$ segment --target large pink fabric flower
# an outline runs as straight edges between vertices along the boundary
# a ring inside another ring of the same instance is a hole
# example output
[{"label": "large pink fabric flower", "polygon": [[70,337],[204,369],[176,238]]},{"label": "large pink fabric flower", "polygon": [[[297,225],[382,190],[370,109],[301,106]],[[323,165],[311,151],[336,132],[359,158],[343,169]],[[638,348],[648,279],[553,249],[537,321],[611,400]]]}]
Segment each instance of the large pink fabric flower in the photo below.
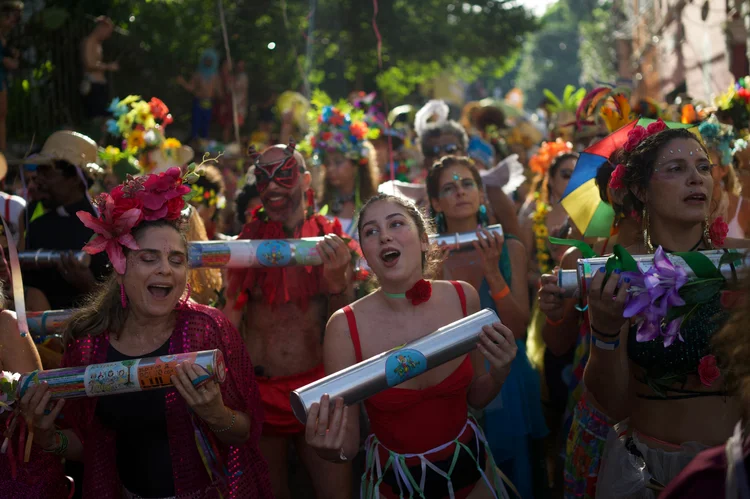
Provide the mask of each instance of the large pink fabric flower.
[{"label": "large pink fabric flower", "polygon": [[84,225],[95,232],[96,236],[83,247],[84,251],[92,255],[105,251],[109,258],[116,272],[121,275],[125,273],[126,261],[122,246],[135,250],[140,249],[131,233],[132,229],[143,219],[143,211],[138,208],[128,209],[118,216],[115,216],[116,205],[114,199],[105,193],[103,197],[104,203],[100,203],[101,213],[100,218],[96,218],[89,213],[84,211],[77,212],[78,217]]},{"label": "large pink fabric flower", "polygon": [[645,128],[641,126],[635,126],[628,134],[628,139],[623,147],[625,151],[630,152],[636,148],[646,137],[660,132],[668,128],[666,124],[663,120],[659,119],[657,121],[652,123]]},{"label": "large pink fabric flower", "polygon": [[157,175],[150,175],[143,185],[144,189],[136,193],[137,198],[143,202],[144,220],[149,221],[165,219],[168,220],[174,220],[179,217],[179,211],[175,216],[175,210],[169,210],[169,202],[176,198],[180,198],[190,192],[190,188],[182,183],[182,171],[178,168],[174,167],[169,169],[165,172]]}]

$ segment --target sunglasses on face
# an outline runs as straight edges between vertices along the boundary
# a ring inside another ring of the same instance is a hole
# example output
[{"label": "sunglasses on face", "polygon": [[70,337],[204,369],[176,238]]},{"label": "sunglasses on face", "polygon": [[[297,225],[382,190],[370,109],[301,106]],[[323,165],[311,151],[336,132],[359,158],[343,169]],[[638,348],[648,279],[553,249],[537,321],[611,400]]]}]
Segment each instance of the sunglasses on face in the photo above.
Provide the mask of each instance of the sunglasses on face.
[{"label": "sunglasses on face", "polygon": [[460,151],[459,145],[454,143],[451,143],[443,145],[436,145],[432,147],[428,147],[425,153],[428,157],[440,157],[444,155],[452,154]]}]

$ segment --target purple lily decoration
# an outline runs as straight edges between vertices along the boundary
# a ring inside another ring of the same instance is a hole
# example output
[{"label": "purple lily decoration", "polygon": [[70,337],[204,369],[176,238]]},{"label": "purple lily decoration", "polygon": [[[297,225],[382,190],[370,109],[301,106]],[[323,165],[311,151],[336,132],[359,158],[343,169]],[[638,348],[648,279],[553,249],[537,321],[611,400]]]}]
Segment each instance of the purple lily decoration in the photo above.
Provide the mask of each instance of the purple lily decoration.
[{"label": "purple lily decoration", "polygon": [[664,336],[664,347],[672,345],[676,339],[684,341],[680,334],[681,318],[671,321],[664,331],[661,324],[670,307],[677,307],[685,305],[685,301],[679,296],[679,289],[688,282],[688,276],[686,270],[674,265],[667,257],[660,246],[655,253],[652,267],[647,272],[624,272],[623,276],[630,279],[631,287],[623,316],[627,318],[640,316],[640,322],[636,333],[637,341],[642,342],[650,341],[660,336]]}]

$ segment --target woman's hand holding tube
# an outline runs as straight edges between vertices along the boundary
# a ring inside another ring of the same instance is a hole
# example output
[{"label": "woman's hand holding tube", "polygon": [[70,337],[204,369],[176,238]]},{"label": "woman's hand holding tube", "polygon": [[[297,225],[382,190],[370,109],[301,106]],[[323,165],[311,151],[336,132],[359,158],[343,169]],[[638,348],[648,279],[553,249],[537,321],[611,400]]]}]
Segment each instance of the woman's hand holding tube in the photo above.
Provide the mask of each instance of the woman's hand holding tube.
[{"label": "woman's hand holding tube", "polygon": [[501,323],[497,322],[489,326],[484,326],[477,345],[477,349],[490,364],[490,369],[489,373],[496,383],[502,385],[510,372],[511,366],[517,354],[517,347],[513,333],[505,326]]},{"label": "woman's hand holding tube", "polygon": [[59,415],[65,403],[64,399],[57,400],[54,404],[51,409],[48,409],[52,395],[46,382],[33,385],[26,390],[20,402],[21,413],[30,427],[34,428],[34,442],[42,448],[46,450],[52,449],[55,444],[55,420]]},{"label": "woman's hand holding tube", "polygon": [[619,269],[614,271],[607,279],[606,271],[602,268],[593,278],[589,287],[588,300],[590,322],[592,329],[608,335],[613,335],[619,332],[627,320],[623,315],[629,287],[629,280],[621,277]]},{"label": "woman's hand holding tube", "polygon": [[546,316],[550,321],[557,322],[563,319],[565,309],[563,296],[564,290],[557,285],[559,268],[555,268],[552,274],[544,274],[541,278],[541,286],[539,290],[538,297],[539,308]]},{"label": "woman's hand holding tube", "polygon": [[352,456],[347,456],[344,449],[348,430],[348,411],[342,398],[337,398],[331,402],[329,395],[325,394],[321,399],[320,403],[313,403],[309,411],[305,431],[305,436],[307,444],[314,448],[321,458],[331,461],[338,462],[348,461]]},{"label": "woman's hand holding tube", "polygon": [[177,374],[171,377],[173,384],[188,405],[199,418],[206,422],[217,437],[225,443],[235,445],[243,443],[249,438],[250,421],[247,415],[241,412],[232,410],[224,405],[219,384],[200,366],[187,361],[176,365]]}]

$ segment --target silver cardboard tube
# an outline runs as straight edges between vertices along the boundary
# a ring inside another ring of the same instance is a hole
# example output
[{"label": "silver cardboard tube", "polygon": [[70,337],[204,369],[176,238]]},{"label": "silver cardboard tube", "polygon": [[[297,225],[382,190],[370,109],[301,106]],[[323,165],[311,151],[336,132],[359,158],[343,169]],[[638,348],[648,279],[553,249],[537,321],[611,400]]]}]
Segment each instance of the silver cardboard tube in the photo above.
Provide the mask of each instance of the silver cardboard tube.
[{"label": "silver cardboard tube", "polygon": [[[470,231],[461,233],[438,235],[433,235],[429,236],[430,243],[436,243],[440,246],[444,242],[449,248],[454,250],[471,246],[472,242],[477,241],[477,236],[476,231]],[[498,224],[486,227],[486,230],[499,236],[503,236],[502,226]]]},{"label": "silver cardboard tube", "polygon": [[305,425],[310,405],[319,402],[323,394],[329,394],[330,398],[342,397],[346,406],[356,404],[378,393],[402,383],[429,370],[474,350],[483,326],[499,322],[499,318],[493,310],[486,309],[447,325],[430,334],[403,346],[380,354],[293,391],[290,396],[291,407],[296,417]]},{"label": "silver cardboard tube", "polygon": [[[558,286],[564,289],[563,296],[567,298],[578,297],[585,292],[592,278],[601,268],[605,267],[608,257],[596,257],[587,259],[578,259],[577,270],[561,270],[558,274]],[[653,254],[646,255],[632,255],[644,272],[653,266]],[[711,260],[714,265],[718,267],[721,259],[726,252],[723,250],[700,251]],[[685,269],[690,277],[694,277],[690,268],[681,257],[668,253],[668,257],[672,263]],[[750,254],[746,253],[743,260],[734,263],[734,269],[740,273],[744,273],[750,265]],[[731,278],[734,272],[731,265],[723,265],[720,270],[725,277]],[[741,253],[734,249],[729,252]]]},{"label": "silver cardboard tube", "polygon": [[[64,252],[39,249],[35,251],[25,251],[18,254],[20,264],[24,269],[45,268],[55,266],[61,259],[61,254]],[[78,251],[74,253],[75,260],[84,265],[89,267],[91,260],[91,256],[87,253],[83,251]]]},{"label": "silver cardboard tube", "polygon": [[300,266],[314,266],[322,264],[322,260],[315,247],[322,237],[312,238],[271,240],[191,241],[188,247],[188,260],[190,268],[258,268]]}]

